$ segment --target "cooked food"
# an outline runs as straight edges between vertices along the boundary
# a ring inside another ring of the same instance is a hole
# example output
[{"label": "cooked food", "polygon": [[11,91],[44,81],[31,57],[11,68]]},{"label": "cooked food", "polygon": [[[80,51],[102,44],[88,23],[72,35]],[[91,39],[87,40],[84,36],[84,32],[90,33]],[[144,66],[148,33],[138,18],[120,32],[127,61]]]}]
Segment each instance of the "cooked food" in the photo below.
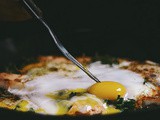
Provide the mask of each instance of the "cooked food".
[{"label": "cooked food", "polygon": [[140,109],[157,105],[160,105],[160,96],[159,92],[160,76],[160,68],[159,64],[149,61],[141,62],[122,59],[116,58],[118,59],[103,60],[105,59],[97,59],[86,57],[77,58],[80,62],[92,72],[95,76],[101,80],[101,83],[96,83],[72,63],[68,60],[62,57],[46,56],[38,58],[38,62],[32,63],[25,66],[19,70],[20,72],[19,74],[9,73],[0,73],[0,107],[8,109],[16,110],[24,112],[30,111],[41,114],[58,115],[85,115],[104,114],[102,115],[119,113],[124,111]]}]

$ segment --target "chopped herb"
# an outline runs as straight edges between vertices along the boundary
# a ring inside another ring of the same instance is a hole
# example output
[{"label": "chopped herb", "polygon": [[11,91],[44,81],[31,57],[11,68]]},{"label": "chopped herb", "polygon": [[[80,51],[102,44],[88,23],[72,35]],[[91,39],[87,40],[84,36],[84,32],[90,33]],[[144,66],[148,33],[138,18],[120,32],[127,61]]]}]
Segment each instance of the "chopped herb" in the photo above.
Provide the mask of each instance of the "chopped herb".
[{"label": "chopped herb", "polygon": [[110,64],[110,65],[114,64],[118,64],[119,63],[117,58],[109,56],[110,55],[106,55],[102,56],[97,56],[93,58],[93,62],[94,61],[100,60],[102,63],[103,64]]},{"label": "chopped herb", "polygon": [[105,100],[106,103],[110,105],[114,105],[117,109],[119,109],[123,111],[134,110],[135,108],[135,100],[133,99],[124,100],[124,99],[119,96],[118,96],[116,100],[114,101],[109,100]]},{"label": "chopped herb", "polygon": [[60,90],[58,93],[59,96],[63,96],[66,92],[65,90]]},{"label": "chopped herb", "polygon": [[60,90],[53,94],[53,93],[46,95],[52,98],[62,100],[66,100],[71,98],[75,96],[79,96],[85,93],[87,91],[82,90],[82,91],[71,90],[63,89],[65,90]]},{"label": "chopped herb", "polygon": [[76,92],[72,92],[69,94],[69,98],[71,98],[77,95],[77,93]]},{"label": "chopped herb", "polygon": [[71,106],[68,106],[68,110],[70,110],[71,109],[73,105],[69,105]]},{"label": "chopped herb", "polygon": [[72,92],[74,91],[70,92],[68,99],[69,99],[75,96],[80,96],[86,92],[82,91],[84,92],[74,92],[76,91]]},{"label": "chopped herb", "polygon": [[31,112],[35,112],[33,108],[30,108],[29,111]]},{"label": "chopped herb", "polygon": [[14,110],[17,110],[21,107],[19,106],[21,105],[17,104]]},{"label": "chopped herb", "polygon": [[50,70],[48,71],[58,71],[58,68],[54,67],[52,67],[48,69]]},{"label": "chopped herb", "polygon": [[144,84],[146,84],[147,80],[148,79],[144,79],[143,85]]}]

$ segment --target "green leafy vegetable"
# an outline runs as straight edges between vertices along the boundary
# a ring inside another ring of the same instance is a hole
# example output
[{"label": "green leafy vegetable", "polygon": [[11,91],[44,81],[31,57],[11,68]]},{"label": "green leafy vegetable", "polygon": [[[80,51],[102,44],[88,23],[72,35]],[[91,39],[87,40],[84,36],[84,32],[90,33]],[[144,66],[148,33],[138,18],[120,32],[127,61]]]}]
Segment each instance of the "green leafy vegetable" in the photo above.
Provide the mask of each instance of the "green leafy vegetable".
[{"label": "green leafy vegetable", "polygon": [[66,100],[71,98],[75,96],[79,96],[85,93],[86,93],[86,91],[82,89],[73,90],[63,89],[65,90],[61,90],[54,92],[56,93],[51,93],[47,95],[48,97],[61,100]]},{"label": "green leafy vegetable", "polygon": [[117,109],[119,109],[123,111],[134,110],[135,108],[135,100],[133,99],[124,100],[124,99],[119,96],[118,96],[116,100],[114,101],[109,100],[105,100],[106,103],[110,105],[114,105]]},{"label": "green leafy vegetable", "polygon": [[119,63],[117,58],[109,56],[110,55],[98,56],[98,55],[94,57],[93,60],[94,61],[100,60],[102,63],[103,64],[110,64],[110,65],[114,64],[118,64]]}]

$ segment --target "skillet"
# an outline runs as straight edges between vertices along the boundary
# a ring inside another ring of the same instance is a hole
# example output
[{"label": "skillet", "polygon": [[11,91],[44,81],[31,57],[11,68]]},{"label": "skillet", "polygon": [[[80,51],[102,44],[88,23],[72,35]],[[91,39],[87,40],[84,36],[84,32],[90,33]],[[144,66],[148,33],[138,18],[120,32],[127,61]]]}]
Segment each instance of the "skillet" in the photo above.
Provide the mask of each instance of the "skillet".
[{"label": "skillet", "polygon": [[[158,18],[160,11],[158,6],[160,5],[158,1],[136,1],[124,2],[116,1],[108,2],[110,1],[102,2],[93,1],[77,2],[69,1],[65,2],[61,0],[57,1],[52,1],[46,0],[44,1],[37,1],[40,7],[45,13],[47,18],[50,25],[56,28],[56,33],[59,38],[63,41],[63,43],[71,53],[75,56],[80,56],[84,54],[88,56],[103,55],[109,55],[117,57],[121,57],[134,59],[142,61],[148,59],[159,63],[160,55],[158,51],[160,50],[159,43],[159,18]],[[0,65],[1,66],[0,71],[6,71],[8,66],[12,65],[17,66],[21,66],[26,58],[30,58],[35,57],[41,55],[62,55],[50,39],[51,39],[48,34],[41,25],[33,19],[29,20],[20,22],[0,22],[0,45],[1,49],[0,54],[1,54]],[[105,116],[82,116],[78,117],[60,116],[49,116],[37,115],[30,113],[24,113],[2,109],[1,110],[2,118],[9,119],[44,119],[153,119],[157,117],[160,111],[159,107],[155,109],[148,109],[140,111],[132,112],[128,112],[121,114]]]}]

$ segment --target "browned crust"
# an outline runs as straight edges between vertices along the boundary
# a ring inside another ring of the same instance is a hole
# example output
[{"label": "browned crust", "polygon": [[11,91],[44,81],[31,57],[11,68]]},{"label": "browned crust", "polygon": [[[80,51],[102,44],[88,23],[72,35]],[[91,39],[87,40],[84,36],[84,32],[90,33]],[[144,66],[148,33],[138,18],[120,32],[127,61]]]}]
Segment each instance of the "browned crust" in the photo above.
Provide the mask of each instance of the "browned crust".
[{"label": "browned crust", "polygon": [[[66,64],[72,63],[72,62],[64,57],[54,56],[41,56],[38,58],[38,62],[36,63],[34,63],[27,65],[20,70],[21,73],[24,74],[30,70],[31,69],[37,67],[42,67],[46,65],[46,63],[51,62],[53,62],[58,64],[63,63],[68,63]],[[80,57],[76,58],[80,63],[85,64],[90,62],[92,60],[90,59],[92,58],[88,57],[82,56],[84,57]]]},{"label": "browned crust", "polygon": [[47,62],[54,61],[56,63],[69,63],[71,62],[67,59],[63,57],[55,56],[41,56],[38,58],[39,62]]},{"label": "browned crust", "polygon": [[155,105],[159,106],[160,104],[160,95],[157,95],[153,97],[143,97],[136,102],[136,107],[138,108],[142,108],[148,106]]},{"label": "browned crust", "polygon": [[67,114],[70,115],[89,115],[102,114],[105,110],[103,106],[97,105],[96,105],[89,110],[87,110],[82,112],[79,110],[84,108],[79,108],[82,106],[83,107],[86,105],[82,105],[77,102],[75,103],[74,103],[70,109]]},{"label": "browned crust", "polygon": [[37,63],[33,63],[25,66],[20,70],[19,71],[23,74],[27,73],[27,72],[33,68],[40,67],[42,67],[46,64],[43,62],[39,62]]},{"label": "browned crust", "polygon": [[[37,59],[41,62],[46,62],[53,61],[57,63],[70,63],[72,62],[64,57],[56,56],[41,56]],[[83,63],[87,63],[91,61],[91,57],[81,56],[83,57],[79,57],[75,58],[80,62]]]},{"label": "browned crust", "polygon": [[23,87],[23,83],[20,81],[22,80],[24,76],[15,74],[7,73],[0,73],[0,87],[6,89],[10,88],[8,87],[13,88],[22,88]]},{"label": "browned crust", "polygon": [[[0,73],[0,87],[3,88],[8,89],[9,87],[13,87],[11,88],[16,87],[21,88],[23,87],[23,83],[22,80],[25,76],[24,74],[28,72],[30,69],[38,67],[42,67],[46,65],[46,63],[50,62],[59,63],[70,63],[72,62],[64,57],[58,56],[41,56],[39,57],[38,58],[38,62],[36,63],[32,63],[25,66],[20,70],[19,70],[21,73],[21,75],[8,73]],[[82,63],[84,64],[89,62],[92,60],[90,59],[92,58],[88,57],[82,56],[84,57],[78,57],[77,60]]]}]

